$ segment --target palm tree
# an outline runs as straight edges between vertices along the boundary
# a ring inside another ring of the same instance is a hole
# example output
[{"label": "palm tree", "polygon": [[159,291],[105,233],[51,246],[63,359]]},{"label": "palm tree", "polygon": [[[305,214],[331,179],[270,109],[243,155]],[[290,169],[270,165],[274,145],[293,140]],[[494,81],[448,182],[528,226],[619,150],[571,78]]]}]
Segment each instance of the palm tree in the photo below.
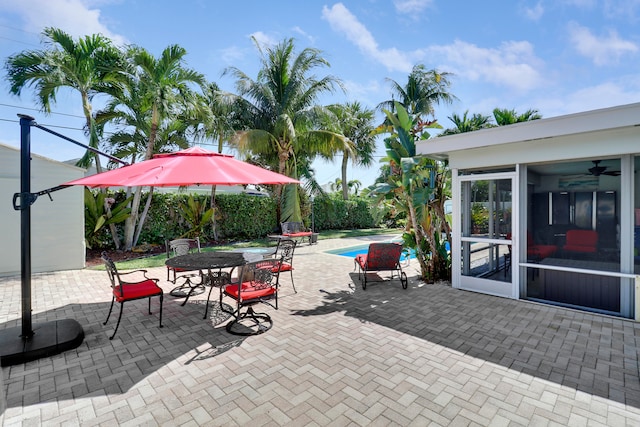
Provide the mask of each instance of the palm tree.
[{"label": "palm tree", "polygon": [[[211,82],[203,86],[203,94],[196,94],[197,101],[194,109],[190,111],[194,114],[190,119],[193,125],[195,139],[204,141],[211,140],[217,143],[217,152],[222,154],[223,148],[223,143],[231,138],[237,129],[243,129],[240,113],[241,109],[237,108],[237,104],[241,101],[237,96],[221,90],[216,83]],[[216,189],[216,185],[212,185],[211,189],[210,204],[210,209],[215,209]],[[218,239],[216,223],[216,215],[212,216],[212,224],[214,239]]]},{"label": "palm tree", "polygon": [[519,115],[514,109],[504,109],[496,108],[493,110],[493,114],[495,121],[498,126],[502,126],[517,123],[540,119],[543,117],[538,111],[534,109],[530,109]]},{"label": "palm tree", "polygon": [[331,191],[337,192],[341,189],[342,185],[342,180],[341,178],[337,178],[333,181],[335,182],[330,183],[330,187]]},{"label": "palm tree", "polygon": [[421,269],[422,278],[426,280],[446,279],[449,275],[447,268],[449,259],[440,236],[443,231],[449,236],[448,227],[444,218],[444,190],[446,186],[446,169],[443,164],[421,156],[416,156],[416,142],[423,138],[415,129],[420,127],[418,115],[409,115],[405,108],[398,103],[395,114],[384,110],[392,127],[379,128],[379,132],[387,132],[392,134],[384,140],[389,167],[373,187],[370,194],[377,196],[378,202],[391,202],[397,210],[406,212],[409,221],[408,232],[403,235],[405,244],[416,249],[416,257]]},{"label": "palm tree", "polygon": [[347,171],[348,161],[351,160],[356,165],[368,166],[372,163],[376,145],[375,138],[372,133],[375,128],[373,124],[374,116],[374,111],[363,107],[356,101],[344,104],[333,105],[328,107],[336,116],[335,124],[339,132],[347,138],[354,145],[353,149],[347,150],[343,150],[343,154],[341,168],[343,200],[347,200],[349,195],[349,182],[347,179]]},{"label": "palm tree", "polygon": [[189,86],[190,83],[199,85],[203,87],[206,83],[203,76],[195,71],[184,67],[184,58],[188,51],[177,45],[171,45],[164,49],[160,57],[156,59],[153,55],[143,48],[135,47],[130,50],[129,54],[133,64],[137,70],[137,76],[150,103],[151,109],[151,127],[144,160],[150,159],[154,153],[156,136],[159,125],[170,113],[175,101],[189,98],[192,94],[192,90]]},{"label": "palm tree", "polygon": [[486,128],[492,127],[490,116],[475,113],[470,117],[468,117],[468,110],[466,110],[461,118],[456,112],[447,118],[453,123],[455,127],[446,129],[441,135],[442,136],[455,134],[469,132]]},{"label": "palm tree", "polygon": [[[278,172],[296,178],[298,177],[298,158],[307,157],[312,158],[320,154],[331,157],[345,148],[345,139],[342,135],[318,127],[318,123],[325,123],[330,113],[327,109],[316,105],[319,96],[342,87],[341,81],[332,76],[317,78],[311,74],[316,67],[329,67],[328,63],[317,49],[307,48],[295,56],[293,39],[287,39],[273,47],[262,48],[254,37],[253,41],[261,54],[261,68],[255,81],[236,67],[227,68],[224,73],[233,75],[236,79],[236,90],[244,100],[243,110],[249,129],[238,132],[233,140],[241,152],[250,152],[266,164],[274,165]],[[280,203],[279,221],[301,221],[300,207],[297,192],[297,186],[289,185],[283,198],[281,186],[276,187],[276,194]]]},{"label": "palm tree", "polygon": [[[120,124],[126,124],[131,131],[131,144],[127,147],[129,155],[136,159],[143,160],[150,159],[154,153],[166,150],[168,146],[187,147],[185,136],[189,123],[187,119],[192,113],[186,111],[194,107],[196,98],[189,84],[204,86],[205,80],[201,74],[184,67],[185,48],[175,45],[171,45],[163,50],[159,58],[156,58],[143,48],[133,47],[127,51],[129,66],[120,68],[117,78],[119,86],[110,92],[114,99],[109,105],[110,111],[104,115],[105,120],[111,113],[114,120],[121,120]],[[138,187],[135,192],[131,208],[131,215],[125,223],[125,250],[131,250],[136,243],[143,225],[153,189],[151,188],[144,211],[139,215],[142,188]]]},{"label": "palm tree", "polygon": [[362,182],[360,180],[354,179],[356,180],[350,180],[347,185],[349,192],[352,188],[353,190],[355,195],[357,196],[359,190],[362,186]]},{"label": "palm tree", "polygon": [[217,152],[222,153],[224,141],[230,139],[238,128],[242,127],[241,117],[239,112],[241,110],[235,106],[240,101],[236,95],[221,90],[216,83],[211,82],[204,85],[202,94],[196,94],[197,101],[192,119],[195,127],[195,136],[197,140],[211,140],[217,143]]},{"label": "palm tree", "polygon": [[447,72],[440,72],[434,69],[430,70],[425,70],[425,66],[421,64],[413,67],[412,72],[409,74],[407,83],[403,86],[392,79],[386,79],[392,84],[392,99],[380,103],[377,107],[380,111],[388,110],[394,113],[396,106],[396,102],[404,108],[408,114],[415,116],[429,116],[434,114],[434,106],[441,103],[451,103],[457,98],[449,92],[450,84],[449,78],[453,75]]},{"label": "palm tree", "polygon": [[[34,50],[22,52],[7,58],[5,66],[10,84],[10,92],[18,96],[26,86],[34,86],[38,102],[45,113],[51,113],[51,104],[55,103],[57,94],[60,88],[67,87],[80,92],[82,107],[89,135],[89,147],[98,148],[99,143],[92,111],[92,101],[95,95],[101,93],[110,83],[111,70],[120,66],[122,62],[121,52],[113,45],[111,40],[99,34],[89,35],[76,41],[64,31],[54,28],[44,28],[43,34],[51,48],[44,50]],[[87,167],[91,162],[91,152],[87,151],[77,165]],[[96,168],[98,172],[102,171],[99,157],[95,154]]]}]

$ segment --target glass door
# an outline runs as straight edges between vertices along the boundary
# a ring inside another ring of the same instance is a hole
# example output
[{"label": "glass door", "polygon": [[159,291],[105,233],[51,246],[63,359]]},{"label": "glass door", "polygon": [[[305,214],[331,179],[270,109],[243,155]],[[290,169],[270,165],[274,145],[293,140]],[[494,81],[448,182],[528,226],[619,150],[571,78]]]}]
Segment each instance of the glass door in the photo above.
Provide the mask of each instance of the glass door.
[{"label": "glass door", "polygon": [[518,298],[517,273],[518,258],[514,243],[517,239],[517,206],[515,180],[515,173],[494,174],[463,176],[459,177],[461,207],[460,212],[460,267],[459,288],[512,298]]}]

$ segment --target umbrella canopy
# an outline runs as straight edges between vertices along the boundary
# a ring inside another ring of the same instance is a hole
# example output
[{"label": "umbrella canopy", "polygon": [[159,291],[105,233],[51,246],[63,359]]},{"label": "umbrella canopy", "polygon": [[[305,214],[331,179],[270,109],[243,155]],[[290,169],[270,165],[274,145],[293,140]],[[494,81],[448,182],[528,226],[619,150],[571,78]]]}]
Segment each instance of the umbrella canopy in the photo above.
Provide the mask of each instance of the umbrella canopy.
[{"label": "umbrella canopy", "polygon": [[151,159],[98,174],[68,182],[63,185],[82,185],[94,187],[126,186],[130,187],[145,186],[158,186],[219,185],[270,184],[278,184],[299,183],[299,181],[281,174],[238,160],[232,156],[209,151],[197,146],[173,153],[163,154],[157,154]]}]

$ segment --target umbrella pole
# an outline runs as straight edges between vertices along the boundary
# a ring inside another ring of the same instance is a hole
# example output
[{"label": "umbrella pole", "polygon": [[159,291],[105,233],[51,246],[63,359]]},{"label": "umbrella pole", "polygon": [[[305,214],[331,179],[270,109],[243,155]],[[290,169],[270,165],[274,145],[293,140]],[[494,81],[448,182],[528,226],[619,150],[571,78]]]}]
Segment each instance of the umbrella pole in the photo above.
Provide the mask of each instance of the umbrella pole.
[{"label": "umbrella pole", "polygon": [[24,340],[30,339],[33,335],[31,305],[31,220],[30,206],[36,200],[31,200],[30,178],[30,124],[31,120],[27,117],[20,117],[21,135],[20,187],[21,235],[21,273],[22,333],[21,335]]}]

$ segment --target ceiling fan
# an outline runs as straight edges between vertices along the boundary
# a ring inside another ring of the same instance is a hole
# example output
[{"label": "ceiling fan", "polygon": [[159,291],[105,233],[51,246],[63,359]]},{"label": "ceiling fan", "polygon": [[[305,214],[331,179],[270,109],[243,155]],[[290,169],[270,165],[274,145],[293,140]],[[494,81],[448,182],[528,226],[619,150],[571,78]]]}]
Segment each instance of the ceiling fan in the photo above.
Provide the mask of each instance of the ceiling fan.
[{"label": "ceiling fan", "polygon": [[620,176],[620,171],[607,171],[607,167],[605,166],[599,166],[601,160],[595,160],[591,162],[593,162],[594,166],[588,169],[589,173],[594,176],[606,175],[613,176]]}]

